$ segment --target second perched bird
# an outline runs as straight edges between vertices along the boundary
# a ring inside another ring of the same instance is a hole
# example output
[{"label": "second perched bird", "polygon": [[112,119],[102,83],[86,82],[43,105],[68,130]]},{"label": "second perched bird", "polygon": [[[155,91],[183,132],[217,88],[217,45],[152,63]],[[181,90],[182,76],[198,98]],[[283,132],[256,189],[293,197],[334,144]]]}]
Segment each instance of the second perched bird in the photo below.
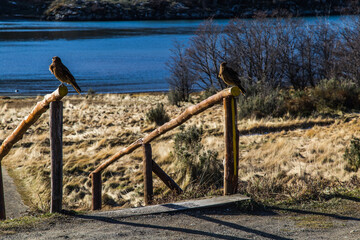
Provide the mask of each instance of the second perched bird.
[{"label": "second perched bird", "polygon": [[81,95],[81,90],[79,86],[77,84],[74,77],[73,76],[66,66],[62,63],[60,58],[56,56],[55,55],[52,59],[52,62],[50,66],[49,67],[50,72],[60,81],[63,83],[66,83],[72,85],[77,92]]},{"label": "second perched bird", "polygon": [[245,90],[241,85],[241,82],[238,74],[231,68],[226,66],[227,64],[226,62],[222,62],[220,66],[219,76],[227,85],[236,86],[240,89],[243,95],[245,95],[246,91]]}]

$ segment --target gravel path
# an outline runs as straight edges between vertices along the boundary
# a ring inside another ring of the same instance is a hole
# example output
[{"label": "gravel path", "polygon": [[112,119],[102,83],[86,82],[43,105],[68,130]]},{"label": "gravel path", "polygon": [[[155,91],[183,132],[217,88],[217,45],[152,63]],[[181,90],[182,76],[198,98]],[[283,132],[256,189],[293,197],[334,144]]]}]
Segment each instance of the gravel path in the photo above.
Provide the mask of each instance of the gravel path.
[{"label": "gravel path", "polygon": [[[100,217],[81,215],[56,218],[30,229],[20,229],[10,235],[3,235],[1,239],[96,239],[176,239],[297,239],[349,239],[360,240],[360,217],[351,217],[296,210],[287,211],[276,209],[248,214],[241,211],[234,207],[210,209],[151,215],[135,217],[119,218]],[[319,224],[316,219],[321,220]]]},{"label": "gravel path", "polygon": [[11,219],[19,217],[26,215],[29,209],[23,202],[19,193],[17,192],[16,187],[14,183],[12,178],[8,175],[7,171],[3,165],[2,168],[3,183],[4,189],[5,205],[6,215],[7,219]]},{"label": "gravel path", "polygon": [[[276,239],[284,240],[289,239],[341,239],[360,240],[360,212],[356,211],[350,216],[313,211],[282,209],[270,209],[266,211],[260,211],[245,213],[233,205],[226,207],[222,206],[210,209],[197,210],[129,217],[114,217],[82,215],[58,216],[37,224],[17,228],[13,231],[0,232],[0,239],[32,239],[37,240],[46,239],[92,239],[96,240],[105,239],[194,239]],[[25,215],[28,209],[23,203],[12,180],[4,168],[3,173],[7,218],[13,218]],[[360,199],[354,199],[349,203],[358,209],[360,205]]]}]

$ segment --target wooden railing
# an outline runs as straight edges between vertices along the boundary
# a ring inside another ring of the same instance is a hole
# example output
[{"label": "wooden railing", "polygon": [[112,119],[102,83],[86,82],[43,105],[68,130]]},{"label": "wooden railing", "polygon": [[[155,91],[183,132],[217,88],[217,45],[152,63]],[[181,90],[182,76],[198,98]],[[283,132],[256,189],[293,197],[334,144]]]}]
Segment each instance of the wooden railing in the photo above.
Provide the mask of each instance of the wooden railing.
[{"label": "wooden railing", "polygon": [[224,136],[225,134],[225,154],[224,177],[224,194],[233,194],[237,192],[238,172],[239,148],[239,136],[237,128],[237,118],[236,97],[240,95],[240,89],[237,87],[232,87],[224,90],[195,105],[189,107],[180,115],[154,130],[146,136],[136,141],[127,147],[115,154],[99,166],[88,176],[92,178],[92,209],[95,210],[101,209],[102,204],[101,199],[102,194],[101,192],[102,186],[101,175],[102,171],[110,165],[124,156],[131,153],[142,145],[144,155],[143,160],[144,188],[144,201],[146,205],[151,203],[153,195],[152,176],[153,171],[170,189],[174,190],[178,193],[182,192],[181,188],[152,160],[152,152],[150,143],[156,138],[182,124],[193,116],[198,114],[218,103],[223,100],[224,105],[225,125]]},{"label": "wooden railing", "polygon": [[[45,111],[51,107],[51,112],[56,114],[50,114],[50,133],[51,155],[57,159],[61,158],[62,162],[62,154],[60,156],[60,150],[62,152],[62,146],[58,144],[62,129],[62,125],[58,125],[58,121],[62,121],[62,114],[61,117],[58,113],[58,106],[63,103],[59,101],[67,95],[68,91],[67,87],[61,84],[60,87],[52,93],[45,96],[43,100],[37,103],[30,113],[6,139],[2,143],[0,147],[0,219],[6,219],[4,193],[2,177],[1,166],[1,162],[4,157],[8,154],[12,147],[15,143],[22,139],[24,133],[28,130],[30,126],[36,122]],[[61,211],[61,199],[59,202],[59,192],[54,194],[52,190],[52,199],[54,195],[57,200],[55,205],[53,201],[52,202],[52,210],[57,211]],[[60,180],[55,183],[57,190],[62,192],[62,183],[59,187]],[[52,164],[52,174],[53,170],[60,172],[55,170]],[[54,182],[52,177],[52,186],[53,188]],[[62,175],[61,177],[61,183],[62,181]],[[61,126],[61,129],[58,127]],[[62,104],[61,107],[62,110]]]},{"label": "wooden railing", "polygon": [[[139,139],[126,148],[123,149],[104,162],[89,175],[92,179],[92,210],[101,209],[101,189],[102,187],[101,174],[107,167],[125,155],[129,154],[141,146],[143,147],[144,201],[146,205],[151,203],[153,195],[152,171],[171,189],[179,193],[183,191],[175,182],[172,178],[168,176],[152,158],[151,142],[158,137],[167,132],[182,124],[195,115],[200,113],[223,100],[225,117],[225,155],[224,178],[224,194],[232,194],[237,192],[239,147],[238,148],[239,137],[237,127],[237,118],[236,101],[235,97],[240,94],[239,88],[233,87],[222,91],[195,105],[188,107],[182,114],[154,130],[143,138]],[[69,93],[65,85],[61,85],[58,89],[51,94],[46,95],[43,100],[37,103],[30,113],[6,139],[2,143],[0,147],[0,162],[7,155],[14,144],[21,139],[29,127],[36,122],[45,111],[50,107],[50,141],[51,163],[51,212],[58,212],[62,210],[62,104],[61,99]],[[0,163],[0,219],[6,219],[4,195]]]}]

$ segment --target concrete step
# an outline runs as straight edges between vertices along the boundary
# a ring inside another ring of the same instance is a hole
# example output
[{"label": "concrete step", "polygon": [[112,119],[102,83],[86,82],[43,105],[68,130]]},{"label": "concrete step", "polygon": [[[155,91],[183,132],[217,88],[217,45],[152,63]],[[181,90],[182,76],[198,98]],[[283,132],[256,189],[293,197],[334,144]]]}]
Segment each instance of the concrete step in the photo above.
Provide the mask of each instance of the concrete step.
[{"label": "concrete step", "polygon": [[118,210],[98,212],[93,212],[85,215],[88,216],[101,217],[106,217],[117,218],[135,216],[154,214],[163,213],[167,213],[186,210],[205,208],[229,204],[247,200],[250,200],[250,198],[246,196],[238,194],[233,194],[235,195],[230,195],[198,200],[188,200],[188,201],[172,203],[156,205],[152,205],[143,207],[122,209]]}]

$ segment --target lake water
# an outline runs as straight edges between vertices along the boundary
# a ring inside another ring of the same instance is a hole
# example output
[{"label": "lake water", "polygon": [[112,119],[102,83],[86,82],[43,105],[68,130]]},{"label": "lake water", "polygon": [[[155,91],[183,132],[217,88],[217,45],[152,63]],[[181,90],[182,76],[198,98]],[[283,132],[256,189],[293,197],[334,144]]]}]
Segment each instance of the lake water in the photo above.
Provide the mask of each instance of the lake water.
[{"label": "lake water", "polygon": [[[59,56],[73,74],[78,84],[85,93],[91,88],[97,93],[113,93],[159,91],[168,91],[168,85],[166,79],[170,75],[165,65],[171,54],[170,50],[175,40],[186,43],[202,21],[133,21],[111,22],[57,22],[35,21],[0,21],[0,95],[36,95],[49,93],[56,89],[60,83],[48,70],[52,56]],[[217,20],[218,24],[225,25],[229,20]],[[338,22],[339,17],[330,17],[330,21]],[[76,92],[69,87],[71,94]],[[313,18],[309,18],[310,23]]]}]

